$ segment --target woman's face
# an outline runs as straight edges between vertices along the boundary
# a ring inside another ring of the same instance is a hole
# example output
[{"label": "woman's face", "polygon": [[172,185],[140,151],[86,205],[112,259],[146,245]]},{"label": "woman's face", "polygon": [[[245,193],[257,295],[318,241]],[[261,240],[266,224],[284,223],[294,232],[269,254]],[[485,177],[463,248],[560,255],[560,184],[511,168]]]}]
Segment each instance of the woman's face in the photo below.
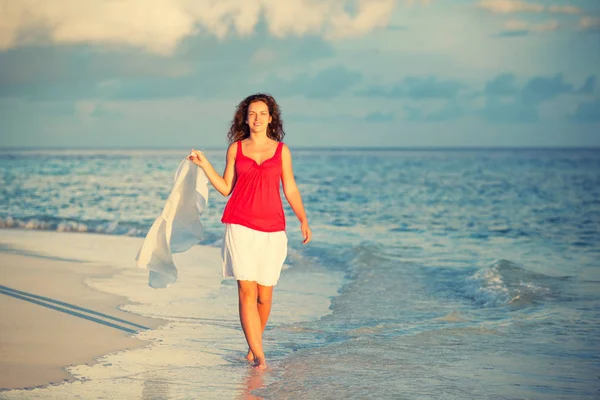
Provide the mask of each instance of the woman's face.
[{"label": "woman's face", "polygon": [[267,104],[261,101],[257,101],[250,104],[248,108],[247,122],[249,126],[251,131],[262,131],[266,130],[267,126],[271,121],[272,119],[269,113],[269,110]]}]

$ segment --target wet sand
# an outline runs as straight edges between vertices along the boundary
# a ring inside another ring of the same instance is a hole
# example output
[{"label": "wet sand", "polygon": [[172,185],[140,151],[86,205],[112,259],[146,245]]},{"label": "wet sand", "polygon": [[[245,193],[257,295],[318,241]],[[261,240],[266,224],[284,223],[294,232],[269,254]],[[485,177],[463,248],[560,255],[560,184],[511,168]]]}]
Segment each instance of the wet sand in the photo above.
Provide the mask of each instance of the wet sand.
[{"label": "wet sand", "polygon": [[[244,358],[247,348],[238,315],[237,287],[233,279],[222,279],[219,247],[197,246],[175,257],[180,279],[167,289],[154,289],[148,286],[148,271],[136,267],[135,256],[142,243],[142,238],[82,233],[0,229],[0,307],[0,378],[1,398],[20,400],[39,399],[104,398],[140,399],[177,398],[227,399],[256,398],[265,384],[276,378],[275,370],[293,343],[304,334],[288,327],[300,322],[313,320],[330,312],[330,299],[338,290],[343,275],[328,276],[307,263],[301,268],[284,269],[275,296],[275,302],[264,341],[273,371],[258,373]],[[299,282],[309,282],[310,286],[299,286]]]},{"label": "wet sand", "polygon": [[[166,321],[141,316],[120,310],[119,306],[128,303],[127,298],[95,290],[85,284],[85,279],[111,276],[124,268],[135,268],[134,254],[110,252],[114,239],[109,236],[82,234],[64,234],[0,229],[0,389],[28,388],[71,380],[70,376],[64,367],[76,364],[93,364],[96,357],[126,349],[145,346],[150,343],[132,337],[136,332],[160,327]],[[102,248],[107,250],[106,259],[94,262],[85,261],[90,252],[96,253]],[[141,238],[118,238],[122,241],[130,239],[129,248],[134,249]],[[120,263],[111,262],[111,257],[122,258]]]}]

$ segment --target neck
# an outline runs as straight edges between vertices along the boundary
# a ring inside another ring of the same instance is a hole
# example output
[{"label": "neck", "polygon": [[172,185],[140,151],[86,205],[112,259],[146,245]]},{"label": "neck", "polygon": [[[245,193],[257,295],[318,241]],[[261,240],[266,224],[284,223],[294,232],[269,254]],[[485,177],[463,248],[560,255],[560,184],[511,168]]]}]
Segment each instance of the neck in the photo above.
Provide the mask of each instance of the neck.
[{"label": "neck", "polygon": [[266,129],[265,131],[253,132],[251,130],[249,139],[253,142],[258,144],[267,142],[269,139],[266,133]]}]

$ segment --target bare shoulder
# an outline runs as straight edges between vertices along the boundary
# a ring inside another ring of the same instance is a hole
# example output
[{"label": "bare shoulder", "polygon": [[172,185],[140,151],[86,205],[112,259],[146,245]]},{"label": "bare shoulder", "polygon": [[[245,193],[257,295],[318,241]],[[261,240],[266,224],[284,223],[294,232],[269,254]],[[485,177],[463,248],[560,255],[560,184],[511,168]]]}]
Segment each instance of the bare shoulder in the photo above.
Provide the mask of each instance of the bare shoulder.
[{"label": "bare shoulder", "polygon": [[226,156],[227,158],[231,158],[231,157],[235,158],[237,154],[237,142],[232,142],[228,147]]},{"label": "bare shoulder", "polygon": [[291,152],[288,146],[284,143],[282,146],[281,153],[281,158],[284,165],[289,165],[291,166],[292,161],[292,157]]}]

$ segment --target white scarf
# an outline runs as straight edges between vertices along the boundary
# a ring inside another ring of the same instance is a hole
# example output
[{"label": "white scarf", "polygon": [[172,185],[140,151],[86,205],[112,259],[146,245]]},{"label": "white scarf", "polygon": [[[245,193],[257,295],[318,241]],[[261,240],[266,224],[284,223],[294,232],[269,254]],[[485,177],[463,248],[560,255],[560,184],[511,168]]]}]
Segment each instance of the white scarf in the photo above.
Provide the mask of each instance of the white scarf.
[{"label": "white scarf", "polygon": [[199,242],[205,231],[199,219],[208,204],[208,179],[204,171],[186,158],[180,164],[174,178],[174,186],[168,198],[161,214],[152,225],[136,257],[138,267],[145,268],[149,271],[149,286],[156,288],[166,288],[177,280],[177,269],[173,260],[172,254],[186,251]]}]

